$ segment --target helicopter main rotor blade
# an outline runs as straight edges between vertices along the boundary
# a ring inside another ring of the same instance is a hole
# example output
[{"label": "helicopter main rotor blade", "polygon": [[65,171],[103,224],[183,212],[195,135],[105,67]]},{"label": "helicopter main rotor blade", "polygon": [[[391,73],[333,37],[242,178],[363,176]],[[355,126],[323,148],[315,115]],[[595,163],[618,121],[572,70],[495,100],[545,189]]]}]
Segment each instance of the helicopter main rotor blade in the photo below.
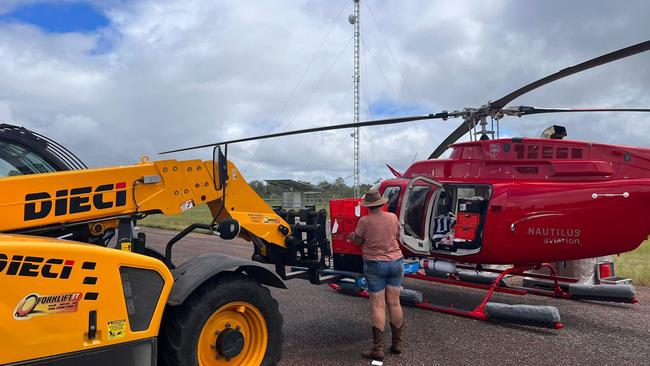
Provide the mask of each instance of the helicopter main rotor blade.
[{"label": "helicopter main rotor blade", "polygon": [[542,108],[523,106],[516,107],[507,107],[502,110],[504,114],[518,116],[539,114],[552,113],[565,113],[598,112],[650,112],[650,109],[636,108]]},{"label": "helicopter main rotor blade", "polygon": [[472,129],[476,125],[476,120],[469,120],[462,123],[449,135],[444,139],[432,153],[427,159],[432,159],[437,158],[445,152],[451,144],[455,143],[459,139]]},{"label": "helicopter main rotor blade", "polygon": [[161,152],[160,154],[165,154],[221,145],[238,143],[263,139],[285,136],[309,133],[324,131],[333,130],[382,125],[396,124],[421,120],[436,119],[446,119],[450,116],[448,112],[444,111],[439,113],[424,115],[409,116],[403,117],[364,121],[359,122],[310,128],[306,129],[283,132],[230,140],[213,143],[178,149]]},{"label": "helicopter main rotor blade", "polygon": [[614,51],[606,54],[581,63],[561,70],[553,74],[526,85],[495,101],[490,103],[489,106],[494,109],[500,109],[504,107],[513,100],[529,92],[547,84],[577,73],[605,64],[640,53],[650,50],[650,40]]},{"label": "helicopter main rotor blade", "polygon": [[[650,40],[614,51],[581,63],[561,70],[555,73],[528,84],[487,105],[487,110],[496,111],[503,109],[509,103],[515,99],[529,92],[547,84],[577,73],[605,64],[650,50]],[[462,137],[469,128],[468,123],[472,127],[476,124],[476,120],[473,119],[462,124],[447,137],[432,153],[429,157],[429,159],[437,158],[452,144]]]},{"label": "helicopter main rotor blade", "polygon": [[[650,112],[650,109],[634,108],[558,108],[539,108],[524,106],[520,106],[516,107],[509,107],[502,110],[504,114],[516,116],[550,113],[564,113],[587,112]],[[476,125],[476,120],[468,120],[462,124],[447,137],[434,151],[429,158],[430,159],[439,157],[448,147],[459,139],[472,128]]]}]

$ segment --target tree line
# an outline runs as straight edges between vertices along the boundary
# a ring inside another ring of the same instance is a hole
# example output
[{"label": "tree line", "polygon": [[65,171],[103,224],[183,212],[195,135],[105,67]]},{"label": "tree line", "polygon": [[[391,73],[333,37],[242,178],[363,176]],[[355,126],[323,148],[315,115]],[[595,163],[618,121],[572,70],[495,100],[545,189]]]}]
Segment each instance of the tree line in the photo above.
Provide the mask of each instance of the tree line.
[{"label": "tree line", "polygon": [[[317,184],[304,181],[299,181],[297,182],[313,185],[321,189],[323,191],[319,191],[325,199],[338,198],[351,198],[354,194],[353,187],[346,184],[345,180],[341,177],[334,180],[334,182],[322,181]],[[282,199],[282,190],[279,186],[272,185],[260,180],[254,180],[248,183],[258,195],[264,199],[269,200],[278,200]],[[363,194],[379,181],[372,184],[365,183],[360,185],[360,192]]]}]

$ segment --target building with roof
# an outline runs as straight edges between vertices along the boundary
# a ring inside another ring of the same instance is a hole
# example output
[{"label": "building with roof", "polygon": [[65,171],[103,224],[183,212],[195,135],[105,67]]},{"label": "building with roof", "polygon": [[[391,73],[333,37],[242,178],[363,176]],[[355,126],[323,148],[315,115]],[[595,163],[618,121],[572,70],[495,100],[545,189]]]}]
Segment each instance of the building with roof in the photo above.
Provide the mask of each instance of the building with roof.
[{"label": "building with roof", "polygon": [[282,207],[286,209],[298,209],[326,202],[322,194],[323,189],[308,183],[300,182],[288,179],[277,179],[275,180],[264,180],[270,185],[280,188],[282,192]]}]

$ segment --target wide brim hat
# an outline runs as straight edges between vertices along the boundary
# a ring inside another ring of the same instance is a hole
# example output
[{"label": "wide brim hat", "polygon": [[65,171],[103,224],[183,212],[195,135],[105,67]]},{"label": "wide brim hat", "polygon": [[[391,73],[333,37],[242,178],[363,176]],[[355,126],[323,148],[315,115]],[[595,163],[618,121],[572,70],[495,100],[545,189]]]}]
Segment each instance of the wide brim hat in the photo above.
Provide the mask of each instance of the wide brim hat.
[{"label": "wide brim hat", "polygon": [[381,196],[378,191],[369,191],[363,196],[363,200],[364,201],[360,202],[360,206],[367,207],[372,207],[381,206],[386,203],[388,199]]}]

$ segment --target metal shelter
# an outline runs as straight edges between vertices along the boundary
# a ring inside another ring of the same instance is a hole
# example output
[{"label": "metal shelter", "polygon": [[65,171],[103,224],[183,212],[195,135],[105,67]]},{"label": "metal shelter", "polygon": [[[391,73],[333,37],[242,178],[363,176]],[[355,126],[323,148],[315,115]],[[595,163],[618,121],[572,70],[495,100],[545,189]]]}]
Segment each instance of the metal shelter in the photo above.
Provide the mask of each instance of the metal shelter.
[{"label": "metal shelter", "polygon": [[308,183],[300,182],[288,179],[279,179],[275,180],[264,180],[269,184],[278,187],[282,190],[282,207],[288,209],[298,209],[303,208],[306,206],[311,206],[325,202],[325,200],[322,195],[323,189]]}]

